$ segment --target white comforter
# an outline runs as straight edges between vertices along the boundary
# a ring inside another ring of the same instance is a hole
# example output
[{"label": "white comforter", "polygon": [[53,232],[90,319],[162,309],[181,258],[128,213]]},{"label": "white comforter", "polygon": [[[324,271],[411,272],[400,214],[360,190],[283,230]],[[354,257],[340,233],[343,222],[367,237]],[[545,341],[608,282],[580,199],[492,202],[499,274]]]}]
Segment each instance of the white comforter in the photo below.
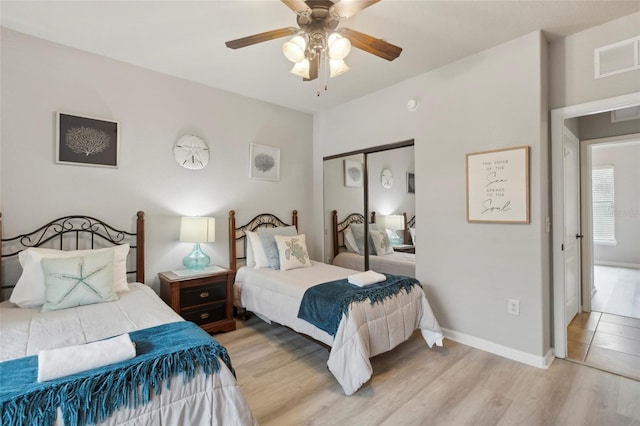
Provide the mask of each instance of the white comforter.
[{"label": "white comforter", "polygon": [[[119,293],[120,299],[116,301],[42,313],[38,309],[20,308],[6,301],[0,304],[0,362],[36,354],[42,349],[49,349],[90,342],[125,333],[166,323],[183,320],[163,302],[151,288],[139,283],[129,283],[131,291]],[[171,379],[171,390],[154,396],[148,404],[132,409],[121,409],[114,413],[104,424],[167,425],[250,425],[256,423],[235,379],[225,364],[221,362],[219,373],[208,376],[200,374],[185,384],[181,375]],[[60,415],[57,424],[61,424]]]},{"label": "white comforter", "polygon": [[443,334],[422,289],[416,286],[409,294],[402,291],[395,297],[372,305],[368,302],[351,304],[348,315],[343,317],[334,339],[324,331],[297,317],[299,306],[306,289],[317,284],[344,278],[356,271],[313,261],[313,267],[281,271],[266,268],[260,269],[245,267],[239,269],[236,276],[236,305],[248,309],[268,322],[272,321],[284,325],[330,346],[328,366],[347,395],[351,395],[370,379],[373,372],[369,358],[392,349],[409,338],[416,328],[420,328],[423,336],[430,347],[434,344],[442,345]]},{"label": "white comforter", "polygon": [[[396,252],[383,255],[369,255],[369,268],[377,272],[404,276],[415,277],[415,254],[411,253]],[[353,252],[341,252],[333,259],[333,265],[360,271],[364,271],[364,256]]]}]

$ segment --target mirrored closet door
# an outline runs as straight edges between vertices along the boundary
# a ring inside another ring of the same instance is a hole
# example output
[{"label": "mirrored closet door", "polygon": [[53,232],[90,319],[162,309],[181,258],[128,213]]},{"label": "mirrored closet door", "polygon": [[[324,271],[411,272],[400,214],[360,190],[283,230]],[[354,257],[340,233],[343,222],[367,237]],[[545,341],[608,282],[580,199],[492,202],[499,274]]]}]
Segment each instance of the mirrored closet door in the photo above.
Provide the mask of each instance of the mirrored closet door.
[{"label": "mirrored closet door", "polygon": [[[386,266],[379,266],[379,261],[393,262],[388,273],[413,276],[415,272],[415,256],[411,255],[415,250],[409,229],[415,226],[415,198],[414,151],[412,140],[324,158],[324,171],[325,262],[352,269],[363,270],[370,269],[370,260],[374,260],[377,269],[384,273]],[[378,247],[369,239],[370,244],[364,244],[364,235],[375,237]],[[405,257],[399,263],[411,263],[401,265],[400,270],[394,257]],[[385,242],[377,231],[383,232],[388,237]],[[377,251],[381,251],[381,256],[376,258],[371,257],[378,255]],[[384,250],[380,244],[385,245]],[[401,255],[393,253],[406,253]]]}]

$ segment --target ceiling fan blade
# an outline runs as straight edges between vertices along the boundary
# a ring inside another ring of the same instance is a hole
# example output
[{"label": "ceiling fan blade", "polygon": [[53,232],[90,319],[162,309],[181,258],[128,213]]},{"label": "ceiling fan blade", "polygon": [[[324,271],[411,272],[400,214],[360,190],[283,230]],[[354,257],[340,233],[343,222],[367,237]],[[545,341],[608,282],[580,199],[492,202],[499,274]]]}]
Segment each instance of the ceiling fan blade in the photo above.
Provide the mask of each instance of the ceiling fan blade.
[{"label": "ceiling fan blade", "polygon": [[304,0],[281,0],[282,4],[283,3],[298,15],[311,16],[311,10]]},{"label": "ceiling fan blade", "polygon": [[229,48],[236,49],[271,40],[276,39],[295,34],[299,31],[299,28],[293,27],[289,27],[265,32],[245,37],[238,39],[225,42],[225,45]]},{"label": "ceiling fan blade", "polygon": [[318,76],[318,70],[320,67],[320,60],[319,55],[315,55],[313,59],[309,61],[309,78],[303,78],[302,81],[310,81],[314,80],[319,77]]},{"label": "ceiling fan blade", "polygon": [[380,1],[381,0],[343,0],[338,3],[334,4],[329,11],[332,17],[339,20],[346,19],[354,15],[358,12]]},{"label": "ceiling fan blade", "polygon": [[363,33],[347,28],[338,28],[337,32],[350,40],[352,46],[387,60],[391,61],[397,58],[402,51],[402,48],[389,43],[381,39],[378,39]]}]

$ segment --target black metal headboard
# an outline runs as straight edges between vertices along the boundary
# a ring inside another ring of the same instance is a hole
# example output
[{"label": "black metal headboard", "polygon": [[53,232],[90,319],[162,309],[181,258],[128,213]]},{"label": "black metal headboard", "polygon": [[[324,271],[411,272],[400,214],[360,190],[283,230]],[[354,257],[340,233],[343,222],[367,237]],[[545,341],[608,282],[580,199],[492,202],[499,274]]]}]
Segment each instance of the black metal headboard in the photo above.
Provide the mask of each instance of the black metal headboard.
[{"label": "black metal headboard", "polygon": [[[286,223],[273,214],[267,213],[263,213],[256,216],[246,224],[236,227],[235,216],[235,210],[229,211],[229,257],[230,269],[236,272],[238,263],[240,261],[246,260],[246,231],[254,231],[259,228],[270,227],[294,226],[298,229],[298,215],[297,210],[292,210],[292,221],[290,225]],[[238,257],[238,244],[241,243],[242,251],[242,255]]]},{"label": "black metal headboard", "polygon": [[[72,215],[59,218],[48,223],[31,232],[10,238],[2,238],[0,246],[0,259],[4,260],[16,256],[22,251],[30,247],[39,247],[43,246],[65,250],[91,249],[99,247],[112,246],[129,243],[131,248],[135,250],[135,266],[133,270],[128,270],[126,274],[135,274],[136,281],[144,283],[144,212],[140,211],[137,214],[135,233],[117,229],[101,220],[89,216],[79,215]],[[0,260],[0,277],[5,277],[2,273],[3,262]],[[15,285],[7,285],[3,284],[0,289],[11,288]],[[2,222],[0,213],[0,235],[2,235]]]}]

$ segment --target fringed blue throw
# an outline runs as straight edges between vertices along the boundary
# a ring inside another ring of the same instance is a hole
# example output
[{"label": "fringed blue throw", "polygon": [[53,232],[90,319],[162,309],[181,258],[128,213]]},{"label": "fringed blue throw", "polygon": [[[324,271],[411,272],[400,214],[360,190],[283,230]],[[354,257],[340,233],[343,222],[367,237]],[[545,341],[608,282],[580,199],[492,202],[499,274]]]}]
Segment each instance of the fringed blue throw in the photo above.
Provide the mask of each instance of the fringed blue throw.
[{"label": "fringed blue throw", "polygon": [[361,287],[351,284],[345,279],[328,282],[308,288],[304,293],[298,313],[298,317],[325,331],[332,336],[335,336],[343,314],[348,314],[349,305],[354,302],[361,302],[367,300],[372,304],[382,301],[397,294],[402,290],[409,294],[415,285],[422,287],[417,279],[404,276],[398,276],[384,273],[387,279],[381,282]]},{"label": "fringed blue throw", "polygon": [[134,408],[149,401],[152,395],[161,393],[163,382],[169,390],[171,376],[182,374],[184,382],[190,381],[201,369],[207,376],[220,370],[219,357],[235,375],[227,350],[194,323],[184,321],[162,325],[129,333],[132,341],[136,344],[136,357],[126,361],[41,383],[37,383],[38,356],[31,356],[0,363],[0,419],[3,426],[14,426],[52,425],[56,418],[56,409],[60,406],[65,426],[95,424],[103,421],[120,408]]}]

